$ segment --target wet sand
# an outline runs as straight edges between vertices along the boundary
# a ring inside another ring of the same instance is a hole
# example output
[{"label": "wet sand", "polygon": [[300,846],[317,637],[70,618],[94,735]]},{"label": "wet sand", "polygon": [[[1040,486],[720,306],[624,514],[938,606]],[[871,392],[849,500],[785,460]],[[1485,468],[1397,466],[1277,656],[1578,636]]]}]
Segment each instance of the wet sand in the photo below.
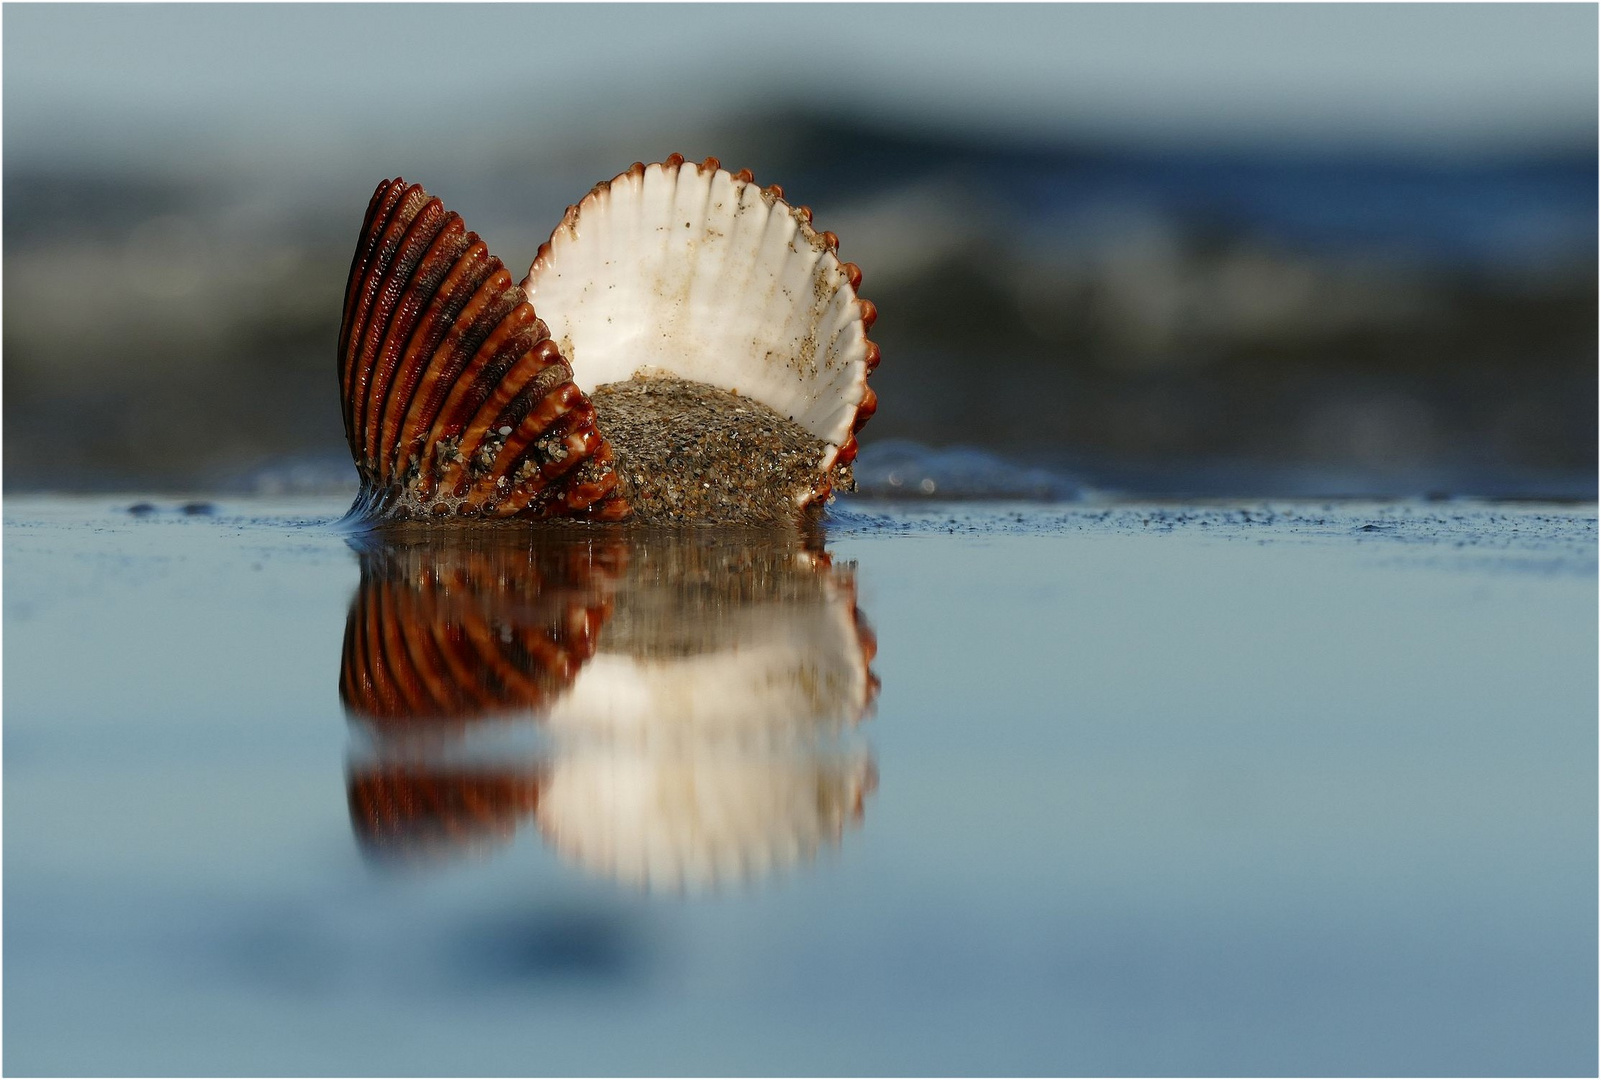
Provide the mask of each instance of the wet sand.
[{"label": "wet sand", "polygon": [[602,385],[592,395],[599,429],[612,444],[622,492],[628,497],[638,523],[678,523],[747,524],[790,520],[797,515],[797,504],[825,479],[817,472],[826,444],[762,403],[706,384],[670,377],[652,377]]},{"label": "wet sand", "polygon": [[[625,529],[571,548],[462,557],[455,548],[387,559],[336,526],[346,501],[214,501],[135,497],[5,500],[6,1064],[13,1073],[623,1073],[1562,1074],[1594,1072],[1596,996],[1596,507],[1457,503],[1208,505],[836,504],[823,543]],[[516,708],[466,716],[431,740],[388,742],[340,699],[362,613],[380,602],[413,644],[456,641],[439,628],[485,626],[477,644],[519,664],[493,683]],[[432,793],[483,814],[418,818],[428,858],[373,859],[351,807]],[[609,854],[681,851],[696,889],[644,885]],[[850,693],[783,695],[713,713],[726,662],[745,687],[833,685]],[[550,673],[537,700],[511,695],[515,671]],[[691,734],[660,745],[642,736],[670,714]],[[866,717],[813,723],[868,699]],[[772,731],[779,701],[804,723]]]}]

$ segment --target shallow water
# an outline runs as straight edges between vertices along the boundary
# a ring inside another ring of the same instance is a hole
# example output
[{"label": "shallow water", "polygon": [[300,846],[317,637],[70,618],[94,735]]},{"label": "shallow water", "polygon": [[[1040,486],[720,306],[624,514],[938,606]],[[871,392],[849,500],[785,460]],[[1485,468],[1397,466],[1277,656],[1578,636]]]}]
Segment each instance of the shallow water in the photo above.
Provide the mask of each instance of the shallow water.
[{"label": "shallow water", "polygon": [[173,501],[9,499],[5,503],[5,1069],[10,1073],[1261,1073],[1594,1074],[1597,1033],[1596,517],[1594,507],[1312,504],[1238,507],[849,505],[817,536],[736,533],[475,543],[357,538],[333,526],[343,502],[230,501],[187,515]]}]

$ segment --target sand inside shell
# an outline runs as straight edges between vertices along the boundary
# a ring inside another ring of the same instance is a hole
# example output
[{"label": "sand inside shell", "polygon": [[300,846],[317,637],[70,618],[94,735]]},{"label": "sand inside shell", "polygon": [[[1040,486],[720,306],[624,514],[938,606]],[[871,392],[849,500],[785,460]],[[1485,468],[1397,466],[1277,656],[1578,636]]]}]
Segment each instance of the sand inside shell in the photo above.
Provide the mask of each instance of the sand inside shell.
[{"label": "sand inside shell", "polygon": [[[801,512],[797,501],[822,481],[818,468],[827,445],[766,405],[710,385],[671,377],[637,377],[629,381],[600,385],[590,395],[597,414],[597,429],[611,442],[622,489],[632,505],[636,522],[755,523],[791,519]],[[835,486],[848,485],[848,478],[836,478]]]}]

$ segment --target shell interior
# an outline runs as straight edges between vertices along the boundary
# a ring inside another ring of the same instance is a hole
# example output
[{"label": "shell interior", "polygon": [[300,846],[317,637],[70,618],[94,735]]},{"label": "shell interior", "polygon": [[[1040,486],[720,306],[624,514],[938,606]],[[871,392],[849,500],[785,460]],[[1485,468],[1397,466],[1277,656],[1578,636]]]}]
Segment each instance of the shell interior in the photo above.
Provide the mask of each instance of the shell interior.
[{"label": "shell interior", "polygon": [[874,309],[855,295],[859,271],[838,259],[833,236],[812,229],[809,211],[784,203],[776,188],[759,188],[746,173],[732,174],[711,160],[697,165],[677,159],[635,168],[596,188],[567,215],[535,260],[523,285],[584,390],[642,375],[667,374],[729,390],[763,403],[827,444],[819,469],[828,470],[872,407],[866,378],[876,353],[866,337]]}]

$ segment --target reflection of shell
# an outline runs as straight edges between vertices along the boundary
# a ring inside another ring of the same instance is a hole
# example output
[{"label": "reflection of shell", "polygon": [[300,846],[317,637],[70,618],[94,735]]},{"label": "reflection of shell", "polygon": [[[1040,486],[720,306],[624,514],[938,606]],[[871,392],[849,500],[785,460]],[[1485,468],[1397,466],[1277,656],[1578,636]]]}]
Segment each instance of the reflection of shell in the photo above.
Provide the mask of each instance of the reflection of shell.
[{"label": "reflection of shell", "polygon": [[339,373],[346,433],[363,482],[358,509],[384,518],[491,518],[569,516],[608,520],[627,515],[627,505],[616,497],[610,449],[595,428],[593,407],[573,383],[568,365],[502,264],[456,215],[418,186],[397,179],[380,184],[369,205],[348,280],[339,344]]},{"label": "reflection of shell", "polygon": [[562,855],[596,872],[633,886],[672,891],[752,880],[813,857],[820,847],[838,842],[846,824],[860,824],[866,795],[876,787],[876,772],[864,752],[837,760],[810,755],[792,757],[749,756],[703,749],[692,755],[626,755],[613,750],[570,753],[558,757],[545,777],[535,815],[542,831]]},{"label": "reflection of shell", "polygon": [[460,853],[511,840],[522,818],[532,812],[540,797],[538,776],[505,770],[491,771],[435,770],[424,767],[388,766],[350,772],[347,788],[352,824],[362,848],[374,856],[406,858]]},{"label": "reflection of shell", "polygon": [[879,685],[870,668],[877,644],[857,604],[854,568],[834,565],[828,555],[795,547],[705,543],[653,545],[638,551],[619,580],[611,615],[597,642],[596,651],[569,688],[551,703],[545,715],[552,731],[660,743],[721,736],[772,737],[813,734],[857,722],[869,712]]},{"label": "reflection of shell", "polygon": [[[402,858],[481,849],[506,840],[530,817],[566,857],[598,872],[652,888],[686,888],[755,877],[812,856],[858,820],[877,778],[867,750],[831,738],[869,709],[878,687],[870,667],[877,645],[857,606],[853,568],[834,565],[813,534],[798,530],[639,530],[622,537],[569,528],[536,536],[496,529],[448,539],[436,531],[355,539],[362,581],[350,609],[341,661],[340,695],[369,745],[353,756],[347,780],[353,829],[368,855]],[[506,757],[508,728],[472,724],[476,717],[522,712],[546,720],[546,752]]]},{"label": "reflection of shell", "polygon": [[592,748],[559,752],[544,762],[484,768],[421,764],[375,764],[351,769],[346,782],[353,831],[366,854],[379,859],[429,859],[481,851],[509,842],[520,825],[531,816],[562,857],[628,885],[659,890],[693,889],[753,880],[814,857],[821,847],[838,844],[846,827],[861,824],[867,796],[877,787],[877,773],[865,751],[835,757],[808,751],[788,757],[699,748],[691,754],[629,754]]},{"label": "reflection of shell", "polygon": [[607,584],[619,572],[627,551],[614,542],[601,545],[575,543],[529,547],[508,542],[460,547],[424,544],[379,545],[362,552],[362,580],[348,617],[341,666],[340,695],[349,711],[385,729],[456,722],[507,711],[540,709],[566,690],[595,649],[599,630],[612,610]]},{"label": "reflection of shell", "polygon": [[733,175],[712,159],[695,165],[674,154],[664,164],[638,165],[593,189],[566,217],[541,248],[522,286],[568,357],[581,388],[626,380],[638,372],[671,375],[733,391],[767,405],[826,443],[817,495],[826,495],[831,470],[855,458],[857,432],[877,407],[867,380],[879,353],[866,336],[877,310],[855,294],[861,271],[836,257],[837,237],[812,229],[810,209],[790,207],[778,187],[759,188],[747,170]]},{"label": "reflection of shell", "polygon": [[862,719],[879,688],[870,667],[877,645],[856,602],[854,571],[807,547],[800,533],[734,529],[716,538],[670,531],[642,534],[639,545],[579,536],[524,537],[492,531],[469,545],[428,538],[363,543],[360,585],[348,613],[339,688],[348,711],[389,737],[454,730],[478,717],[522,711],[541,717],[557,732],[663,741],[728,734],[781,737],[827,730]]}]

